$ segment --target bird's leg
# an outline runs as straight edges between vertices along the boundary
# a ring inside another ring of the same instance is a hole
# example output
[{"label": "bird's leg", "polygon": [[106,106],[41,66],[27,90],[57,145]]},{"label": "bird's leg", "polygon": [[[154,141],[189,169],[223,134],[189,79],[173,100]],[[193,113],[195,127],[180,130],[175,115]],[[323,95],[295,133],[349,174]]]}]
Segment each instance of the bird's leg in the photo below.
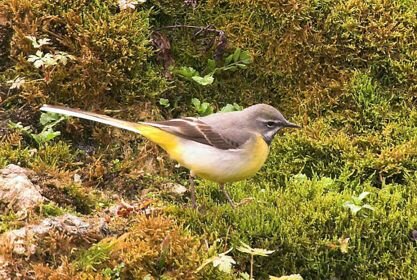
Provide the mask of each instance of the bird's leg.
[{"label": "bird's leg", "polygon": [[235,204],[233,200],[231,198],[229,194],[225,188],[224,184],[220,184],[220,188],[226,197],[228,201],[232,208],[235,208]]},{"label": "bird's leg", "polygon": [[192,173],[190,173],[189,178],[189,186],[190,184],[189,190],[191,195],[191,199],[192,207],[196,209],[197,207],[196,199],[196,195],[195,186],[194,177]]}]

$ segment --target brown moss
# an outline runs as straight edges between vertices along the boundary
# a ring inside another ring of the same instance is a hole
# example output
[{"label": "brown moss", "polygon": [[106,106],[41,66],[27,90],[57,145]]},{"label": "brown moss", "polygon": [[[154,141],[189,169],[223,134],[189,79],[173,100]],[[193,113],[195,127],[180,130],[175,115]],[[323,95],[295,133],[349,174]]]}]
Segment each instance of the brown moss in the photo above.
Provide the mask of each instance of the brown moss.
[{"label": "brown moss", "polygon": [[[132,225],[125,234],[119,237],[104,240],[82,254],[78,260],[78,267],[85,271],[78,274],[81,278],[86,277],[93,277],[103,275],[103,270],[105,267],[114,269],[123,262],[124,266],[120,272],[122,279],[142,279],[147,275],[158,278],[181,279],[197,279],[198,277],[194,272],[199,265],[205,253],[201,251],[201,246],[199,241],[181,228],[175,224],[175,222],[168,218],[163,216],[159,216],[147,217],[139,214],[132,223]],[[94,266],[95,273],[90,266],[90,261]],[[107,256],[102,254],[106,252]],[[102,259],[101,264],[99,259]]]}]

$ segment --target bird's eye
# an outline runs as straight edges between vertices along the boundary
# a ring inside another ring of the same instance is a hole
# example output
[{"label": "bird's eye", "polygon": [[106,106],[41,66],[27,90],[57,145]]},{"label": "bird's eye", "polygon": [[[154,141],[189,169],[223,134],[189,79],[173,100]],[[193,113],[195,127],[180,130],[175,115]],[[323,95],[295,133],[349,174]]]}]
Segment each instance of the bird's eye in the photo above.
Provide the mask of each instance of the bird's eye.
[{"label": "bird's eye", "polygon": [[269,122],[266,122],[266,126],[269,128],[271,128],[275,126],[275,122],[271,121],[267,121]]}]

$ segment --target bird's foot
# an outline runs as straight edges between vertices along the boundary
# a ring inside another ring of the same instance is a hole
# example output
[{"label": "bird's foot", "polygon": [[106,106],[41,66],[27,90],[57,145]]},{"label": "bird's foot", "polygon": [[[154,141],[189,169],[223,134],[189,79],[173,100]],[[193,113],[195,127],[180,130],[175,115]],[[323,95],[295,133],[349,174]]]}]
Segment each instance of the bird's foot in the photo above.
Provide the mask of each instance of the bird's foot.
[{"label": "bird's foot", "polygon": [[233,208],[237,207],[236,206],[235,203],[231,197],[230,196],[226,189],[225,188],[223,183],[222,185],[221,183],[220,188],[226,197],[226,198],[228,202],[231,206]]},{"label": "bird's foot", "polygon": [[193,176],[190,173],[189,181],[190,187],[189,189],[191,197],[191,201],[192,207],[193,209],[197,209],[198,206],[196,201],[196,197],[195,184]]}]

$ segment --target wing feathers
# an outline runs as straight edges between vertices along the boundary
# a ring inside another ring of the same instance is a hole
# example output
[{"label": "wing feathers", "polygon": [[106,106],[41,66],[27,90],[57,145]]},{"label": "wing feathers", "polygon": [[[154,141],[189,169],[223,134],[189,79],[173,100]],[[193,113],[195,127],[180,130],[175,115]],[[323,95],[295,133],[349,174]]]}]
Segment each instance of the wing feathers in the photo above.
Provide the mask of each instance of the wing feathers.
[{"label": "wing feathers", "polygon": [[241,145],[223,136],[218,132],[211,127],[200,120],[195,118],[186,118],[182,119],[175,119],[166,121],[147,123],[153,125],[183,138],[194,141],[221,149],[233,149],[237,148]]}]

